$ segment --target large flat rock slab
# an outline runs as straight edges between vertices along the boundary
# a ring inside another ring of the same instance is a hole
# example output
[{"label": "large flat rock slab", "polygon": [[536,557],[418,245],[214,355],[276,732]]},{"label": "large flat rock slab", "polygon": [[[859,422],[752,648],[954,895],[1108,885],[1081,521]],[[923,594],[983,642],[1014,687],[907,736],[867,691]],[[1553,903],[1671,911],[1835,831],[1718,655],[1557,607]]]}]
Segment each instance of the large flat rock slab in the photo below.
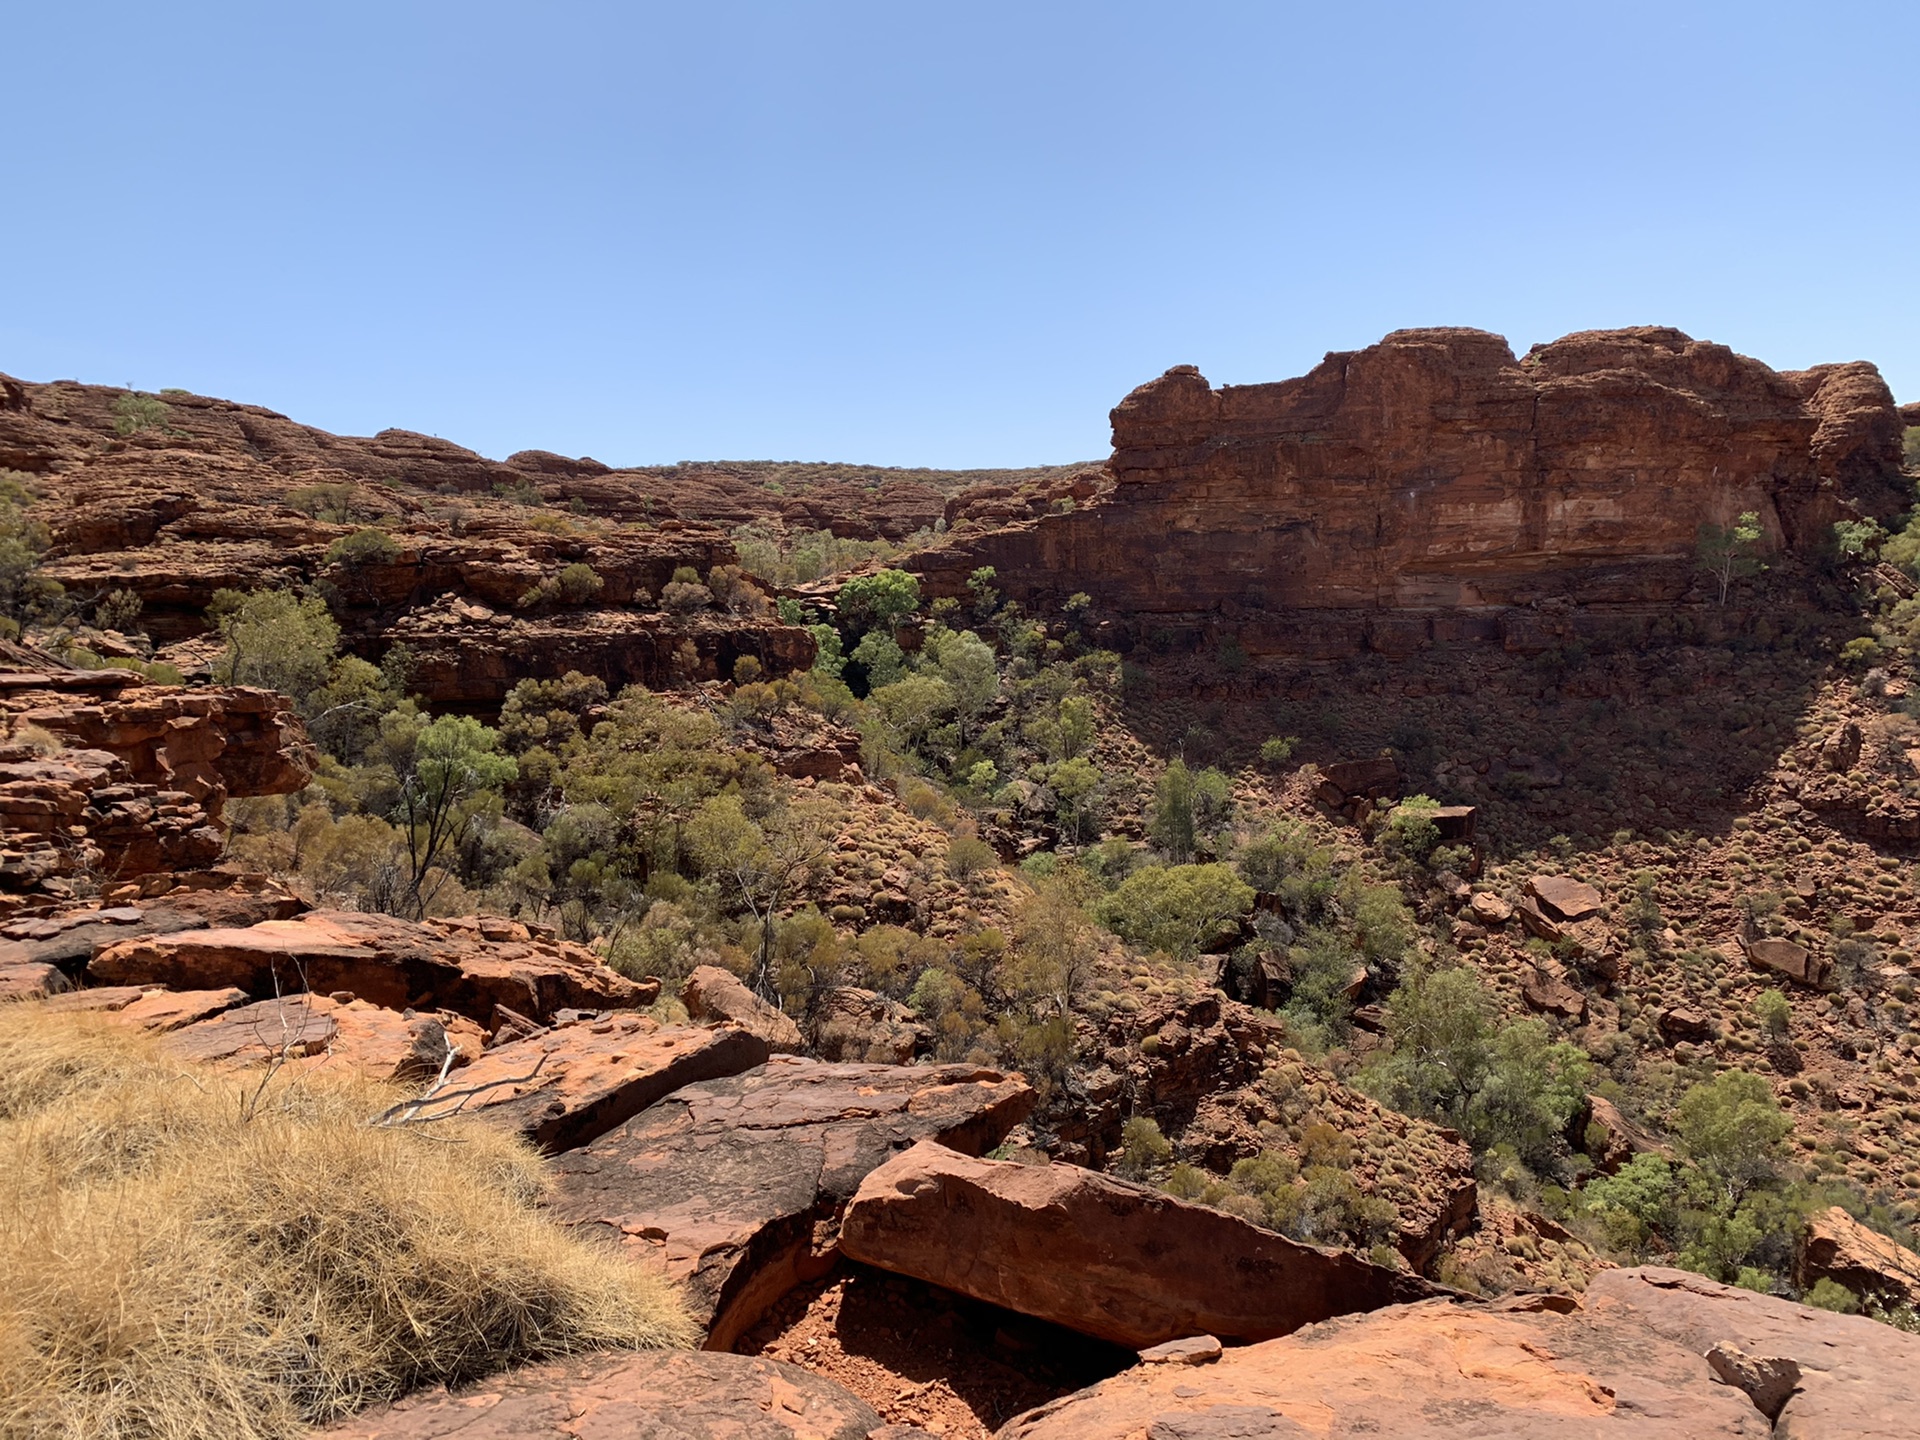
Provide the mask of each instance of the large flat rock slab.
[{"label": "large flat rock slab", "polygon": [[1520,1440],[1765,1440],[1773,1426],[1745,1393],[1718,1380],[1701,1353],[1630,1320],[1433,1301],[1315,1324],[1290,1336],[1236,1349],[1203,1366],[1144,1365],[1017,1418],[1000,1429],[996,1440]]},{"label": "large flat rock slab", "polygon": [[587,1144],[684,1086],[742,1073],[768,1061],[766,1041],[738,1027],[663,1027],[644,1016],[628,1013],[574,1021],[489,1050],[448,1084],[448,1092],[471,1092],[469,1099],[454,1102],[465,1110],[511,1128],[550,1154]]},{"label": "large flat rock slab", "polygon": [[1784,1370],[1791,1388],[1777,1414],[1776,1435],[1797,1440],[1913,1440],[1920,1435],[1920,1387],[1920,1337],[1863,1317],[1842,1315],[1720,1284],[1687,1271],[1650,1268],[1601,1272],[1590,1284],[1586,1296],[1589,1313],[1597,1319],[1635,1325],[1648,1334],[1718,1361],[1718,1374],[1758,1374],[1763,1380]]},{"label": "large flat rock slab", "polygon": [[1268,1339],[1327,1318],[1447,1293],[1417,1277],[1371,1263],[1353,1254],[1304,1245],[1218,1210],[1179,1201],[1159,1191],[1067,1165],[1037,1166],[977,1159],[924,1141],[867,1175],[844,1216],[840,1243],[847,1256],[1137,1350],[1199,1333],[1244,1340]]},{"label": "large flat rock slab", "polygon": [[260,999],[302,991],[322,994],[344,993],[389,1009],[450,1010],[489,1026],[499,1005],[540,1021],[560,1010],[634,1008],[657,999],[658,982],[638,983],[616,973],[583,947],[533,936],[525,927],[506,920],[408,922],[387,915],[318,910],[295,919],[139,937],[108,946],[93,957],[86,970],[92,984],[163,985],[177,990],[237,987]]},{"label": "large flat rock slab", "polygon": [[839,1385],[794,1366],[767,1359],[699,1351],[662,1351],[597,1355],[517,1369],[451,1394],[437,1390],[381,1407],[316,1433],[324,1440],[630,1440],[864,1440],[883,1423],[877,1412]]},{"label": "large flat rock slab", "polygon": [[186,1027],[247,1004],[250,998],[245,992],[233,987],[217,990],[177,992],[156,988],[124,986],[94,988],[61,994],[46,1002],[48,1011],[92,1012],[149,1032],[162,1034]]},{"label": "large flat rock slab", "polygon": [[973,1155],[991,1148],[1031,1111],[1036,1095],[1022,1079],[966,1065],[904,1067],[874,1064],[839,1064],[776,1054],[765,1066],[730,1078],[688,1085],[584,1148],[556,1157],[550,1214],[566,1224],[604,1228],[631,1249],[663,1259],[669,1273],[686,1284],[690,1311],[707,1329],[710,1348],[726,1348],[792,1286],[822,1274],[836,1255],[839,1214],[870,1172],[918,1141],[930,1139]]},{"label": "large flat rock slab", "polygon": [[115,1019],[167,1034],[166,1049],[180,1057],[224,1068],[261,1068],[276,1061],[303,1069],[339,1068],[356,1070],[372,1078],[420,1085],[435,1078],[450,1059],[455,1067],[481,1053],[482,1035],[476,1023],[459,1015],[393,1011],[361,1000],[344,1001],[308,994],[248,1003],[242,991],[153,993],[110,1015]]}]

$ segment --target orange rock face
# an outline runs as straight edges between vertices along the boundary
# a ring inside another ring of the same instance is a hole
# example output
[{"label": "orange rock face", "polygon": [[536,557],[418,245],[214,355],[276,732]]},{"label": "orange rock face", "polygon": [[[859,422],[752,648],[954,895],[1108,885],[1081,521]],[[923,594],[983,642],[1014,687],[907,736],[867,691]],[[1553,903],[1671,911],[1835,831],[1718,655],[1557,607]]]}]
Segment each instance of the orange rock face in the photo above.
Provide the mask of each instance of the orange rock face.
[{"label": "orange rock face", "polygon": [[1195,1334],[1254,1340],[1282,1335],[1322,1319],[1446,1293],[1414,1276],[1372,1264],[1352,1254],[1300,1244],[1221,1211],[1182,1202],[1151,1188],[1064,1164],[1037,1166],[972,1158],[924,1141],[868,1175],[845,1214],[840,1243],[847,1256],[1137,1350]]},{"label": "orange rock face", "polygon": [[1920,1256],[1854,1220],[1845,1210],[1835,1206],[1812,1217],[1797,1258],[1799,1283],[1809,1288],[1821,1278],[1830,1278],[1862,1298],[1873,1297],[1888,1305],[1920,1305]]},{"label": "orange rock face", "polygon": [[620,977],[583,946],[534,938],[525,927],[503,919],[414,923],[379,914],[325,911],[239,928],[216,928],[141,937],[106,947],[93,957],[87,972],[92,983],[160,985],[178,990],[234,986],[262,999],[304,990],[323,995],[341,992],[390,1009],[448,1009],[490,1026],[499,1005],[539,1020],[565,1008],[631,1008],[652,1002],[659,989]]},{"label": "orange rock face", "polygon": [[[314,757],[301,722],[283,697],[259,690],[228,688],[185,689],[151,686],[125,670],[79,672],[8,667],[0,673],[0,893],[62,898],[65,878],[84,868],[124,883],[154,873],[202,870],[219,858],[225,841],[219,818],[227,797],[291,793],[307,785]],[[28,727],[48,733],[61,748],[25,744]],[[30,664],[40,657],[14,646],[13,665]]]},{"label": "orange rock face", "polygon": [[998,1440],[1116,1440],[1145,1434],[1157,1440],[1301,1440],[1365,1435],[1373,1440],[1715,1440],[1791,1434],[1797,1440],[1884,1440],[1913,1436],[1908,1376],[1920,1357],[1920,1340],[1858,1318],[1830,1315],[1673,1271],[1632,1269],[1597,1276],[1584,1309],[1565,1297],[1519,1297],[1490,1305],[1420,1304],[1338,1319],[1265,1343],[1232,1350],[1199,1368],[1158,1365],[1139,1367],[1007,1423]]},{"label": "orange rock face", "polygon": [[791,1365],[765,1359],[706,1352],[670,1351],[593,1356],[521,1368],[450,1395],[443,1391],[423,1393],[316,1432],[325,1440],[582,1440],[672,1433],[686,1440],[865,1440],[882,1426],[879,1414],[840,1386]]},{"label": "orange rock face", "polygon": [[[416,652],[411,687],[432,701],[495,706],[519,678],[557,678],[571,668],[599,675],[613,687],[728,677],[744,655],[775,675],[811,665],[815,645],[809,632],[774,619],[757,590],[690,611],[662,606],[661,593],[682,566],[704,577],[738,558],[724,527],[677,519],[659,471],[618,474],[602,466],[531,453],[498,463],[444,441],[393,430],[372,438],[334,437],[258,407],[186,395],[168,396],[168,423],[132,436],[116,435],[112,405],[124,392],[95,386],[9,383],[0,414],[0,465],[29,472],[53,543],[42,572],[83,597],[128,589],[142,600],[141,624],[158,642],[175,643],[206,632],[205,610],[216,589],[321,587],[350,644],[376,656],[398,641]],[[527,597],[569,565],[588,565],[600,581],[592,593],[531,603]],[[369,525],[384,531],[390,548],[329,560],[331,545]],[[577,523],[542,501],[639,524]],[[919,505],[923,526],[939,516],[939,495]]]},{"label": "orange rock face", "polygon": [[1212,388],[1193,367],[1178,367],[1128,396],[1113,413],[1112,495],[979,536],[961,535],[910,560],[936,594],[960,594],[975,567],[993,565],[1002,590],[1043,607],[1083,590],[1137,635],[1170,622],[1226,623],[1250,654],[1327,655],[1477,641],[1543,649],[1605,616],[1628,626],[1644,610],[1706,595],[1695,559],[1699,526],[1757,512],[1770,549],[1811,556],[1837,519],[1899,510],[1900,421],[1885,383],[1864,363],[1787,374],[1670,329],[1574,334],[1516,359],[1502,338],[1474,330],[1404,330],[1363,351],[1333,354],[1307,376],[1274,384]]}]

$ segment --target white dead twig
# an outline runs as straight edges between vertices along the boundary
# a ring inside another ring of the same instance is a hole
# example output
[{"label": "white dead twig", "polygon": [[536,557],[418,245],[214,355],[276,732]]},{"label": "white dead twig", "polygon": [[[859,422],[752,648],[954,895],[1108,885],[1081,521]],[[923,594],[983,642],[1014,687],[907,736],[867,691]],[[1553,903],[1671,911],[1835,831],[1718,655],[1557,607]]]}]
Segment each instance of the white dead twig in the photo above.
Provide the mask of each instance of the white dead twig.
[{"label": "white dead twig", "polygon": [[527,1083],[537,1076],[547,1056],[543,1053],[525,1075],[504,1077],[461,1089],[448,1091],[444,1089],[457,1047],[452,1046],[437,1078],[420,1096],[397,1104],[373,1117],[368,1124],[379,1128],[436,1122],[454,1117],[464,1110],[468,1102],[479,1096],[504,1086]]}]

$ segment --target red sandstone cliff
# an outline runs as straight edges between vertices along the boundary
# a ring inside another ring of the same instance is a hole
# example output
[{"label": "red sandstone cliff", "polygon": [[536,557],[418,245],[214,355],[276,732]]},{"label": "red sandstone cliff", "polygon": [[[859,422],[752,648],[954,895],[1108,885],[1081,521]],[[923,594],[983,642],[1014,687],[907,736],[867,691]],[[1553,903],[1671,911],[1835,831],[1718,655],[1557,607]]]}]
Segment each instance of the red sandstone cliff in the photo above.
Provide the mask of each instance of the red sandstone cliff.
[{"label": "red sandstone cliff", "polygon": [[1306,376],[1273,384],[1212,388],[1193,366],[1178,367],[1134,391],[1113,412],[1112,492],[983,534],[962,533],[910,560],[936,593],[957,593],[976,566],[995,566],[1000,587],[1022,600],[1055,602],[1081,590],[1112,615],[1179,620],[1225,618],[1251,652],[1325,653],[1503,636],[1502,611],[1549,602],[1627,611],[1684,600],[1700,579],[1693,563],[1699,526],[1755,510],[1766,526],[1768,549],[1806,557],[1826,543],[1833,521],[1865,513],[1885,518],[1904,508],[1909,488],[1900,481],[1901,417],[1876,369],[1861,362],[1786,374],[1668,328],[1576,333],[1516,359],[1501,337],[1468,329],[1399,331],[1364,351],[1333,354]]}]

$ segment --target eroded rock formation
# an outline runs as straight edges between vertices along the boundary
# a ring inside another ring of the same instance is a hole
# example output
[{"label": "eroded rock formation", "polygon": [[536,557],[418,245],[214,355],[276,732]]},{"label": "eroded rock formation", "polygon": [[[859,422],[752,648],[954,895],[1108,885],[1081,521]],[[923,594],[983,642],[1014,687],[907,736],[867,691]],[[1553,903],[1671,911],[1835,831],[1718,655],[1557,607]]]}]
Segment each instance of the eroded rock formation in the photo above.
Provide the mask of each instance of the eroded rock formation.
[{"label": "eroded rock formation", "polygon": [[1516,359],[1501,337],[1469,329],[1403,330],[1362,351],[1333,354],[1306,376],[1274,384],[1214,388],[1190,365],[1134,390],[1113,412],[1112,493],[981,534],[962,533],[910,560],[935,593],[959,595],[976,567],[993,566],[1007,594],[1048,607],[1083,591],[1119,625],[1109,636],[1124,643],[1188,624],[1225,628],[1252,655],[1338,656],[1367,648],[1396,654],[1431,644],[1482,642],[1529,650],[1608,627],[1641,634],[1661,607],[1707,596],[1695,555],[1700,527],[1756,511],[1771,551],[1811,559],[1829,543],[1832,522],[1865,514],[1887,519],[1907,504],[1898,479],[1902,426],[1890,393],[1872,365],[1853,363],[1785,373],[1667,328],[1575,333]]}]

